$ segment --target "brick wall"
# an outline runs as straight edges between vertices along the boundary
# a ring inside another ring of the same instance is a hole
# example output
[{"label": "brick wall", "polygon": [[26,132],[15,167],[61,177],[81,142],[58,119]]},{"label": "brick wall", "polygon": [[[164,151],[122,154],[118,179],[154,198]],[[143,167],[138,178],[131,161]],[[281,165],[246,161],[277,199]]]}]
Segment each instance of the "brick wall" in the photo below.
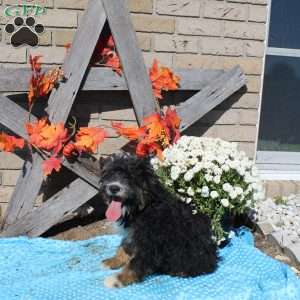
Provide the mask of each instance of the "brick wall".
[{"label": "brick wall", "polygon": [[[252,157],[255,149],[254,143],[256,138],[257,111],[261,81],[262,63],[266,25],[267,0],[223,0],[219,1],[207,0],[128,0],[129,6],[141,49],[142,49],[147,66],[151,64],[155,57],[162,63],[171,67],[194,68],[227,69],[237,64],[241,65],[248,78],[248,91],[244,94],[236,95],[217,108],[188,130],[188,134],[218,137],[231,141],[239,142],[241,149],[245,150]],[[38,18],[38,22],[46,26],[46,32],[41,36],[39,47],[33,49],[24,47],[16,49],[9,45],[9,39],[3,28],[10,20],[3,16],[5,6],[23,2],[20,0],[2,0],[0,8],[0,23],[2,27],[1,35],[2,41],[0,48],[0,64],[4,66],[18,66],[28,64],[29,53],[43,55],[43,63],[51,65],[61,64],[65,56],[65,50],[64,45],[71,42],[81,17],[87,4],[87,0],[41,0],[32,2],[44,4],[48,7],[47,14]],[[72,113],[81,118],[82,124],[96,124],[109,125],[112,119],[121,120],[129,124],[136,124],[128,94],[117,93],[81,93]],[[9,198],[16,181],[19,170],[23,162],[16,156],[0,153],[0,201],[4,207]],[[127,143],[124,139],[116,137],[110,129],[111,136],[101,148],[101,154],[108,154],[115,151]],[[185,96],[180,94],[174,96],[174,100]]]}]

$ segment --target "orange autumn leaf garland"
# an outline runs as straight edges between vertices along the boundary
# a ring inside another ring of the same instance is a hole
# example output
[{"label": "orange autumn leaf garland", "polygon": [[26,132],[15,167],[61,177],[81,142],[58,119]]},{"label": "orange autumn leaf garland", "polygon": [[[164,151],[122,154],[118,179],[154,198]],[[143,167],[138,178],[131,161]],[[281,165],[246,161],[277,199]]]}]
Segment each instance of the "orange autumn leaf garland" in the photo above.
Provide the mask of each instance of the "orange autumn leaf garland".
[{"label": "orange autumn leaf garland", "polygon": [[141,127],[125,127],[120,123],[112,123],[112,127],[116,130],[117,133],[133,141],[137,141],[136,154],[142,157],[151,154],[157,155],[161,160],[163,150],[172,144],[176,142],[180,137],[179,126],[180,128],[180,119],[177,114],[175,110],[168,108],[163,115],[155,113],[145,118]]},{"label": "orange autumn leaf garland", "polygon": [[[45,159],[42,166],[43,170],[45,176],[51,174],[54,170],[58,172],[61,168],[62,160],[63,156],[70,159],[74,153],[95,153],[99,145],[103,142],[105,135],[105,131],[100,128],[80,128],[76,135],[73,127],[73,133],[70,134],[68,129],[61,123],[57,124],[50,124],[46,118],[38,120],[34,123],[27,123],[26,128],[29,138],[29,144],[31,145],[43,155]],[[74,135],[76,143],[73,141]]]},{"label": "orange autumn leaf garland", "polygon": [[[28,144],[33,147],[45,158],[42,167],[44,175],[48,176],[54,171],[58,172],[61,168],[63,157],[69,158],[77,156],[83,152],[88,153],[95,153],[99,144],[101,144],[106,136],[105,130],[98,128],[89,128],[85,127],[81,128],[76,132],[74,128],[72,134],[69,133],[69,129],[65,128],[63,124],[51,124],[45,118],[33,123],[27,123],[25,126],[29,137]],[[164,114],[155,113],[144,119],[143,127],[137,128],[126,128],[120,123],[113,123],[113,128],[120,134],[137,143],[136,153],[141,156],[145,156],[149,154],[155,154],[162,159],[162,151],[171,144],[177,141],[180,136],[179,131],[180,120],[175,110],[168,108]],[[45,96],[61,81],[65,80],[64,75],[62,70],[58,68],[50,70],[46,73],[42,71],[40,60],[41,56],[30,56],[30,61],[32,73],[30,81],[28,96],[28,100],[30,111],[38,98]],[[162,91],[177,90],[181,79],[169,69],[158,65],[158,61],[155,60],[152,67],[149,72],[155,98],[162,99]],[[111,68],[120,75],[122,75],[122,69],[120,60],[117,54],[114,41],[111,35],[100,39],[95,51],[93,59],[100,58],[99,63]],[[23,149],[25,145],[25,140],[0,132],[0,151],[14,152],[17,149]],[[71,45],[66,46],[67,51],[70,49]]]},{"label": "orange autumn leaf garland", "polygon": [[13,136],[9,135],[5,133],[0,133],[0,151],[9,152],[13,152],[17,149],[23,149],[25,145],[25,143],[24,139],[20,138],[17,138]]}]

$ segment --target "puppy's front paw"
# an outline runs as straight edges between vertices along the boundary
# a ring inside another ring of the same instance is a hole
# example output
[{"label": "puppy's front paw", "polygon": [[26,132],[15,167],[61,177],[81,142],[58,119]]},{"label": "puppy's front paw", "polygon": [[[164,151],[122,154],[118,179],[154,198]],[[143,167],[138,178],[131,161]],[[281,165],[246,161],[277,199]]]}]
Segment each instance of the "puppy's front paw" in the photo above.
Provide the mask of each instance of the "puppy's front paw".
[{"label": "puppy's front paw", "polygon": [[123,285],[117,277],[118,276],[109,276],[111,277],[107,277],[104,281],[104,283],[105,287],[110,288],[119,288],[123,287]]},{"label": "puppy's front paw", "polygon": [[119,262],[121,261],[119,260],[115,257],[107,259],[106,259],[102,261],[102,264],[101,264],[104,269],[120,269],[118,268],[122,267],[123,263]]}]

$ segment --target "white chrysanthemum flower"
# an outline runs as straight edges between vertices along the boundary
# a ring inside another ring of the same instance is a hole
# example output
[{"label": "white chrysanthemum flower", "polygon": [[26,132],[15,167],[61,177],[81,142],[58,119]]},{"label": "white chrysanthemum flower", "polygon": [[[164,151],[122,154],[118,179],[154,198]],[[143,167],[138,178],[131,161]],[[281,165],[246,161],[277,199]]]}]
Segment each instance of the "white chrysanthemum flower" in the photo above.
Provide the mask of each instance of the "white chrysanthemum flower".
[{"label": "white chrysanthemum flower", "polygon": [[213,173],[216,175],[221,175],[222,173],[222,169],[217,166],[214,166],[213,169]]},{"label": "white chrysanthemum flower", "polygon": [[181,188],[177,190],[179,193],[184,193],[185,191],[185,190]]},{"label": "white chrysanthemum flower", "polygon": [[230,169],[229,165],[226,163],[222,165],[221,168],[223,171],[228,172]]},{"label": "white chrysanthemum flower", "polygon": [[210,194],[211,198],[214,199],[218,198],[219,197],[219,193],[216,191],[212,191]]},{"label": "white chrysanthemum flower", "polygon": [[232,187],[230,183],[224,183],[222,187],[225,192],[230,192],[232,189]]},{"label": "white chrysanthemum flower", "polygon": [[239,174],[239,175],[244,176],[246,172],[244,168],[243,167],[239,167],[238,166],[237,171]]},{"label": "white chrysanthemum flower", "polygon": [[194,173],[190,170],[186,172],[184,176],[184,180],[187,182],[191,181],[193,179]]},{"label": "white chrysanthemum flower", "polygon": [[206,181],[208,182],[212,181],[213,177],[213,176],[209,174],[205,174],[205,176],[204,176]]},{"label": "white chrysanthemum flower", "polygon": [[235,190],[237,194],[238,195],[242,195],[244,191],[243,190],[241,187],[237,186],[236,188],[235,186]]},{"label": "white chrysanthemum flower", "polygon": [[221,177],[219,176],[215,176],[213,179],[214,183],[219,184],[221,180]]},{"label": "white chrysanthemum flower", "polygon": [[190,186],[187,190],[187,194],[190,196],[194,196],[195,194],[194,189],[191,187]]},{"label": "white chrysanthemum flower", "polygon": [[210,193],[209,187],[208,186],[204,186],[203,188],[202,186],[201,195],[202,197],[207,198],[209,197]]},{"label": "white chrysanthemum flower", "polygon": [[176,166],[172,166],[171,171],[171,175],[170,173],[171,178],[173,181],[177,180],[181,172],[180,168]]},{"label": "white chrysanthemum flower", "polygon": [[227,207],[225,208],[229,207],[229,200],[225,198],[224,198],[220,200],[221,204],[225,207]]},{"label": "white chrysanthemum flower", "polygon": [[229,197],[232,199],[236,199],[238,195],[236,191],[234,189],[229,192]]}]

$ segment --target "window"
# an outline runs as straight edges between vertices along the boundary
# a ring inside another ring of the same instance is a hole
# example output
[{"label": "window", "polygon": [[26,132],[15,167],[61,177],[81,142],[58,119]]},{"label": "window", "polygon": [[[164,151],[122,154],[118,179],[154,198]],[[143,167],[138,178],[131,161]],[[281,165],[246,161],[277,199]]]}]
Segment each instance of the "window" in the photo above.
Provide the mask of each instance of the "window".
[{"label": "window", "polygon": [[261,169],[284,170],[300,171],[300,16],[300,0],[272,0],[271,4],[269,20],[269,30],[265,61],[265,66],[262,97],[259,130],[257,148],[257,161],[258,165]]}]

